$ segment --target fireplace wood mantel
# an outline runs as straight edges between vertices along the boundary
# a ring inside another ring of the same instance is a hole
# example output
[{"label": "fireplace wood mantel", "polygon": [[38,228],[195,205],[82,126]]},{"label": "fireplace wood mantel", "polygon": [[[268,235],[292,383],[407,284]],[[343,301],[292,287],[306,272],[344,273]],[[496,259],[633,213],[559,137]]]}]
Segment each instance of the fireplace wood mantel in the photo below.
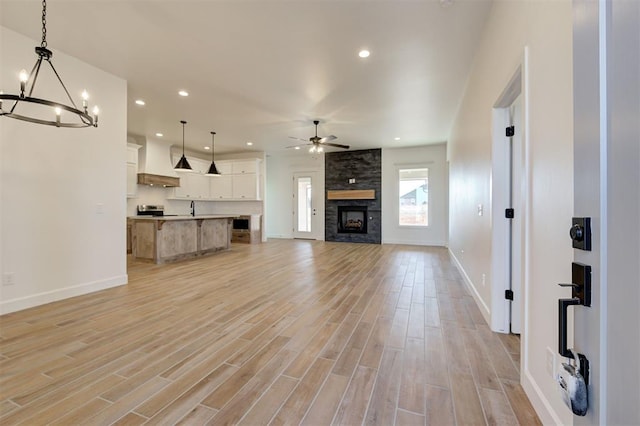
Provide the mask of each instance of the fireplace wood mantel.
[{"label": "fireplace wood mantel", "polygon": [[369,190],[327,190],[327,200],[375,200],[375,189]]}]

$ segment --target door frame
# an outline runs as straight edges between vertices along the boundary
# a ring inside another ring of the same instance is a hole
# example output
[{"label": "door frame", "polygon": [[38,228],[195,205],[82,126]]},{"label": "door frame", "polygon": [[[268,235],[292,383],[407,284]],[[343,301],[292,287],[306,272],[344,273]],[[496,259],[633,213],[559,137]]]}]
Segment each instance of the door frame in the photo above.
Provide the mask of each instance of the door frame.
[{"label": "door frame", "polygon": [[507,180],[509,175],[508,159],[509,147],[506,143],[505,128],[510,125],[509,108],[520,95],[522,100],[522,163],[524,167],[521,178],[520,197],[519,205],[512,206],[522,219],[520,232],[521,240],[518,245],[521,264],[520,270],[522,330],[522,371],[527,370],[526,354],[528,327],[527,297],[529,290],[529,254],[528,243],[530,239],[529,233],[530,191],[530,147],[529,124],[529,55],[526,45],[519,64],[493,106],[492,123],[492,164],[491,187],[492,256],[491,275],[491,329],[496,332],[509,333],[510,327],[510,302],[505,299],[505,292],[509,287],[509,267],[508,262],[510,255],[509,222],[504,216],[504,210],[508,200],[509,188]]}]

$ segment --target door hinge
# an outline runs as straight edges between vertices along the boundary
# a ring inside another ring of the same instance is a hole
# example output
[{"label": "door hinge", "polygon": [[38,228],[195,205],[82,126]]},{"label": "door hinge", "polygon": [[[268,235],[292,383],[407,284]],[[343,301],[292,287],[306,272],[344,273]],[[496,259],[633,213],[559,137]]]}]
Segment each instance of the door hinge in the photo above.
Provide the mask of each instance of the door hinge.
[{"label": "door hinge", "polygon": [[512,301],[514,300],[514,295],[512,290],[505,290],[505,299]]},{"label": "door hinge", "polygon": [[515,126],[508,126],[510,127],[506,127],[506,136],[509,137],[513,137],[515,133]]},{"label": "door hinge", "polygon": [[515,213],[513,208],[509,208],[505,209],[505,218],[512,219],[514,218],[514,215]]}]

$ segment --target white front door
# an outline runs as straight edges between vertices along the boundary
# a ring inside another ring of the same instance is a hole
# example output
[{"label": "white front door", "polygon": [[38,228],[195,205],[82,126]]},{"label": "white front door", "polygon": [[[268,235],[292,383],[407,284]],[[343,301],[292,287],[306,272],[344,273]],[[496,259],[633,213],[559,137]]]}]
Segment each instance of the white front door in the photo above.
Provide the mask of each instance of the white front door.
[{"label": "white front door", "polygon": [[319,232],[321,228],[318,222],[321,216],[318,210],[320,203],[318,198],[321,195],[317,189],[317,172],[295,172],[293,175],[293,237],[304,239],[320,239]]},{"label": "white front door", "polygon": [[[574,314],[573,349],[586,356],[590,363],[588,394],[589,407],[585,417],[574,416],[574,425],[640,425],[640,333],[637,328],[640,323],[640,283],[640,127],[638,123],[640,105],[640,2],[621,0],[594,1],[590,0],[574,0],[574,54],[574,216],[591,219],[591,250],[574,248],[574,261],[591,267],[591,305],[572,307]],[[572,293],[567,289],[567,298]]]}]

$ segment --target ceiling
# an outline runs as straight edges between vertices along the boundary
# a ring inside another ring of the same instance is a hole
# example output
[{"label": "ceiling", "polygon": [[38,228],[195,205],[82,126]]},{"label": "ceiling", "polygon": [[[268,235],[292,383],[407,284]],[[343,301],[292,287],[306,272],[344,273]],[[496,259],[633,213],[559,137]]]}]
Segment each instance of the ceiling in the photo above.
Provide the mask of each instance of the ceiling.
[{"label": "ceiling", "polygon": [[[303,143],[288,137],[308,139],[314,133],[313,119],[320,119],[318,135],[337,135],[336,143],[350,145],[352,149],[400,147],[446,142],[465,87],[474,55],[492,0],[423,0],[419,1],[303,0],[276,1],[202,0],[49,0],[47,10],[47,39],[50,48],[67,53],[128,81],[128,133],[153,137],[159,131],[167,141],[182,144],[181,120],[186,120],[186,146],[201,153],[211,142],[210,130],[216,131],[216,153],[256,150],[283,154],[287,146]],[[0,24],[39,41],[41,1],[25,0],[0,0]],[[357,54],[362,48],[371,51],[370,57],[362,60]],[[178,96],[179,89],[189,91],[189,97]],[[134,104],[137,99],[145,100],[145,107]]]}]

